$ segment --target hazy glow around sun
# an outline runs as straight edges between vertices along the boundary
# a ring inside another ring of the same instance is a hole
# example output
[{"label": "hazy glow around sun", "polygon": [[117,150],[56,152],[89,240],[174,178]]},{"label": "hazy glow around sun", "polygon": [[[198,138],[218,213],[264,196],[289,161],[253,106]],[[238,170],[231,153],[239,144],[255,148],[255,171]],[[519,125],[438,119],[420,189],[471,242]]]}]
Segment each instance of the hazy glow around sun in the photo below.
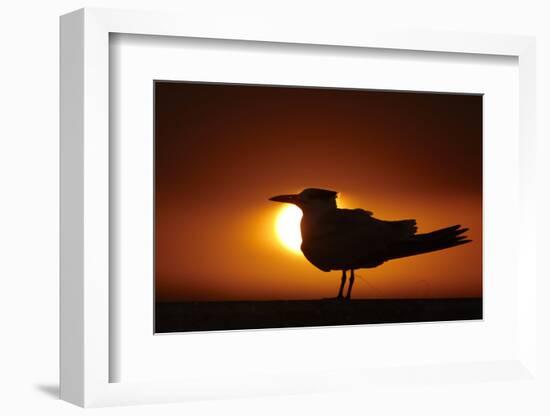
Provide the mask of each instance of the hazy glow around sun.
[{"label": "hazy glow around sun", "polygon": [[302,217],[302,212],[296,205],[285,205],[281,210],[278,215],[275,222],[275,231],[279,240],[284,247],[297,254],[301,254],[300,246],[302,242],[300,228],[300,221]]}]

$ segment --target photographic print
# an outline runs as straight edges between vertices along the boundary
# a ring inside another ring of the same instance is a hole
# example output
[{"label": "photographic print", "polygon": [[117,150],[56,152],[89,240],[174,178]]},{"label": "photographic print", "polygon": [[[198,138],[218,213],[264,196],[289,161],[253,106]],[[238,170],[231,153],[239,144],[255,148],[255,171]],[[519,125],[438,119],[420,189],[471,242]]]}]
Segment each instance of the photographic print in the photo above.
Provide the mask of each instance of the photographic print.
[{"label": "photographic print", "polygon": [[155,248],[155,333],[163,333],[482,319],[482,95],[263,85],[154,81]]}]

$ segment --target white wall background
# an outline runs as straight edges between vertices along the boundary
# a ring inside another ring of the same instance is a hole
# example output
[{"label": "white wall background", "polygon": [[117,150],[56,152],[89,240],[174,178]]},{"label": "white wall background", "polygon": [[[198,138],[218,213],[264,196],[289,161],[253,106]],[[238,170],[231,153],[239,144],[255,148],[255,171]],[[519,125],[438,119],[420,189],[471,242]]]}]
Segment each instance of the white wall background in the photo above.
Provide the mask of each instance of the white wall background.
[{"label": "white wall background", "polygon": [[[0,362],[0,413],[8,415],[29,414],[74,414],[82,410],[56,399],[58,379],[58,67],[58,16],[83,6],[167,10],[196,14],[197,19],[206,19],[213,14],[223,15],[230,19],[239,14],[267,17],[284,25],[286,21],[303,22],[304,30],[310,25],[353,25],[359,28],[377,22],[387,22],[388,26],[429,28],[447,30],[536,35],[538,39],[538,92],[539,172],[541,196],[539,205],[540,235],[549,235],[549,220],[544,217],[549,210],[550,124],[550,15],[546,1],[465,0],[457,1],[403,0],[353,1],[248,1],[90,0],[86,2],[63,0],[37,1],[22,0],[3,3],[0,15],[1,46],[0,81],[0,187],[2,200],[0,206],[0,318],[1,325]],[[393,395],[391,389],[381,397],[370,397],[368,391],[361,397],[344,393],[336,394],[206,402],[93,410],[100,414],[184,414],[202,415],[225,414],[374,414],[425,414],[427,409],[448,415],[479,414],[528,415],[549,414],[550,405],[544,400],[545,392],[522,386],[500,383],[482,388],[466,385],[437,386],[437,395],[420,386],[399,397]],[[540,334],[543,340],[542,363],[548,371],[549,334],[550,308],[540,301]],[[548,262],[542,263],[550,245],[540,237],[540,276],[550,276]],[[550,285],[542,279],[538,293],[550,293]]]}]

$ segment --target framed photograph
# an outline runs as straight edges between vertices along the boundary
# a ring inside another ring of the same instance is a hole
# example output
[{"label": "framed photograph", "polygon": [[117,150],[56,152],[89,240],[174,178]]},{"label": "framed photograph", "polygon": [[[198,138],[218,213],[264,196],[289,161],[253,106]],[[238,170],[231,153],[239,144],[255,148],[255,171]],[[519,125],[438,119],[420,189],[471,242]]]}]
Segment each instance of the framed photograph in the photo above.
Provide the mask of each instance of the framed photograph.
[{"label": "framed photograph", "polygon": [[468,34],[384,33],[366,30],[358,34],[280,28],[246,20],[237,35],[231,21],[202,26],[188,16],[108,10],[83,9],[61,17],[61,398],[84,407],[294,393],[348,391],[367,386],[371,392],[389,383],[397,389],[415,383],[536,382],[535,244],[533,211],[534,73],[534,40],[527,37]]},{"label": "framed photograph", "polygon": [[[155,124],[155,250],[155,333],[174,332],[482,319],[482,95],[325,88],[162,81],[154,81]],[[284,206],[270,206],[267,196],[286,191],[269,199]]]}]

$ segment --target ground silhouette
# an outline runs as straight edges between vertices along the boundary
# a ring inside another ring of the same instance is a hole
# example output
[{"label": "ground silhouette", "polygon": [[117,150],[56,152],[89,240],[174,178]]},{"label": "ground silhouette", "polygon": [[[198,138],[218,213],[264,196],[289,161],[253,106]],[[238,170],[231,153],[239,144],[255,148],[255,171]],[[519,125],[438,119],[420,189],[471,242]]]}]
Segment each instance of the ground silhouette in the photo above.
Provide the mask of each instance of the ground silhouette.
[{"label": "ground silhouette", "polygon": [[157,303],[155,312],[156,332],[160,333],[171,332],[271,328],[366,324],[412,322],[465,320],[482,319],[482,298],[456,298],[456,299],[356,299],[345,302],[336,300],[300,300],[201,302],[169,302]]}]

